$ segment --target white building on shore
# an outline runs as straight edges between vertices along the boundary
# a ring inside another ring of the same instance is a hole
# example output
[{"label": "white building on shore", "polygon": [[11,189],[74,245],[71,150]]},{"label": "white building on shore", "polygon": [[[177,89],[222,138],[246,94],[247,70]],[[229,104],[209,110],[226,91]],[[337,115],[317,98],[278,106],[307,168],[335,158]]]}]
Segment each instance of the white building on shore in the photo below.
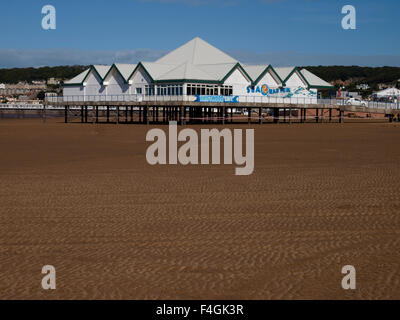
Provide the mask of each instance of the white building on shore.
[{"label": "white building on shore", "polygon": [[243,64],[199,38],[196,38],[154,62],[141,62],[137,64],[114,64],[110,66],[94,65],[72,79],[64,83],[64,97],[92,100],[98,100],[99,96],[103,100],[116,96],[126,97],[127,101],[131,97],[139,97],[168,96],[172,99],[186,97],[190,99],[213,99],[217,101],[223,101],[245,97],[307,98],[316,99],[318,89],[329,89],[333,86],[305,69],[294,67],[275,68],[270,65],[247,65]]}]

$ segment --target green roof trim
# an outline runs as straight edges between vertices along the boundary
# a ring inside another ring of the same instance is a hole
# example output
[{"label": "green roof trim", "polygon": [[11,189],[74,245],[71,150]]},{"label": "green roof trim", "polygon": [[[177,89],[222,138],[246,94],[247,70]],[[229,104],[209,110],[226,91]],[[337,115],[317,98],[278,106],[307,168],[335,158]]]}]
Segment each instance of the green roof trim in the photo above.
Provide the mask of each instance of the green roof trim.
[{"label": "green roof trim", "polygon": [[143,62],[139,62],[138,64],[131,74],[128,78],[127,80],[129,84],[129,81],[135,73],[139,68],[140,67],[142,67],[145,72],[150,79],[153,83],[155,82],[151,75],[150,74],[146,69],[142,63]]},{"label": "green roof trim", "polygon": [[228,74],[219,82],[222,84],[231,76],[236,69],[238,69],[247,77],[250,82],[252,82],[252,79],[241,65],[239,62],[228,72]]},{"label": "green roof trim", "polygon": [[94,66],[95,65],[92,65],[89,72],[88,72],[86,76],[82,82],[82,86],[83,84],[86,80],[90,74],[91,71],[94,71],[98,76],[101,79],[102,83],[104,80],[101,76],[97,70]]},{"label": "green roof trim", "polygon": [[277,73],[271,65],[269,65],[259,76],[256,80],[252,82],[252,84],[253,86],[258,84],[261,79],[270,71],[272,71],[283,86],[284,82]]},{"label": "green roof trim", "polygon": [[262,73],[258,76],[256,80],[253,80],[239,62],[235,64],[229,72],[224,76],[222,80],[209,80],[187,79],[176,79],[154,80],[143,64],[139,62],[131,74],[127,79],[123,76],[121,72],[115,63],[113,64],[107,72],[103,79],[100,74],[94,65],[91,65],[81,83],[64,83],[63,86],[66,87],[71,87],[79,85],[82,86],[92,72],[94,72],[100,79],[103,85],[105,80],[114,68],[124,81],[125,84],[129,84],[130,80],[139,68],[141,67],[149,78],[152,84],[181,83],[198,83],[218,85],[223,85],[228,78],[232,75],[235,70],[239,69],[251,83],[251,85],[256,85],[269,71],[280,81],[282,86],[286,86],[286,83],[296,71],[301,80],[306,84],[308,89],[312,88],[315,89],[330,89],[334,87],[333,85],[329,86],[325,86],[311,85],[302,73],[299,67],[294,67],[293,69],[285,79],[281,79],[279,75],[271,65],[268,65]]},{"label": "green roof trim", "polygon": [[186,79],[175,79],[173,80],[158,80],[154,81],[154,84],[173,83],[192,83],[217,84],[221,84],[221,82],[220,81],[208,80],[204,80]]},{"label": "green roof trim", "polygon": [[124,81],[125,84],[128,84],[129,81],[126,79],[125,78],[122,74],[118,68],[115,64],[115,62],[110,68],[108,72],[106,74],[102,82],[104,83],[104,81],[108,76],[111,72],[114,67],[118,73]]},{"label": "green roof trim", "polygon": [[332,86],[314,86],[312,85],[308,88],[317,89],[331,89],[335,87],[336,86],[330,85]]}]

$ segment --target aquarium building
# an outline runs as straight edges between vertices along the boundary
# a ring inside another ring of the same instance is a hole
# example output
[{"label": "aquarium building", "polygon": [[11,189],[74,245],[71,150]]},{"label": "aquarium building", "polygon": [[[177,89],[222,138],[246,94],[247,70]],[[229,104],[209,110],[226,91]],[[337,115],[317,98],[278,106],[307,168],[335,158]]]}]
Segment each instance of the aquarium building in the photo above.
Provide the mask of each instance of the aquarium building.
[{"label": "aquarium building", "polygon": [[179,99],[215,99],[215,101],[223,101],[228,98],[257,97],[302,98],[317,99],[318,89],[326,89],[333,88],[330,84],[305,69],[297,67],[274,67],[270,65],[247,65],[240,62],[201,39],[197,37],[154,62],[141,62],[137,64],[120,64],[116,63],[110,66],[100,65],[94,65],[72,79],[63,83],[63,96],[90,101],[99,99],[104,100],[118,96],[127,100],[131,97],[141,97],[168,96],[172,101],[175,97]]}]

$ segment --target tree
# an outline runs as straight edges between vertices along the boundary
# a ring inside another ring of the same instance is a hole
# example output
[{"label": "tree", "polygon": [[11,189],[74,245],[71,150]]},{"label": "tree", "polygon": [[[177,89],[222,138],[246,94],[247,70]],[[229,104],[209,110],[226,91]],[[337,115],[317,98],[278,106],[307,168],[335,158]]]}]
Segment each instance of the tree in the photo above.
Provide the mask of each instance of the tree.
[{"label": "tree", "polygon": [[44,91],[40,91],[37,95],[37,99],[42,100],[46,99],[45,98],[45,92]]}]

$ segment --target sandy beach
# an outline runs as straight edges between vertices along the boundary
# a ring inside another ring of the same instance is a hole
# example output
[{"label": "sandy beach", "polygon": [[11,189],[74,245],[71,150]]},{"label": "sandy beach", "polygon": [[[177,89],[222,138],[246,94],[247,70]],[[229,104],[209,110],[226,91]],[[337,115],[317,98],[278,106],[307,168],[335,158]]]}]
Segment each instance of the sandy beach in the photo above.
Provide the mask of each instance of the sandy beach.
[{"label": "sandy beach", "polygon": [[[145,159],[146,148],[145,135],[152,126],[128,125],[63,124],[62,119],[49,119],[45,124],[39,119],[1,119],[0,124],[0,262],[0,299],[400,299],[400,170],[400,123],[291,124],[237,125],[233,128],[255,128],[255,170],[252,176],[234,176],[234,166],[150,166]],[[42,265],[54,265],[57,272],[57,290],[45,292],[41,287]],[[357,272],[357,291],[346,291],[341,288],[342,266],[355,265]]]}]

